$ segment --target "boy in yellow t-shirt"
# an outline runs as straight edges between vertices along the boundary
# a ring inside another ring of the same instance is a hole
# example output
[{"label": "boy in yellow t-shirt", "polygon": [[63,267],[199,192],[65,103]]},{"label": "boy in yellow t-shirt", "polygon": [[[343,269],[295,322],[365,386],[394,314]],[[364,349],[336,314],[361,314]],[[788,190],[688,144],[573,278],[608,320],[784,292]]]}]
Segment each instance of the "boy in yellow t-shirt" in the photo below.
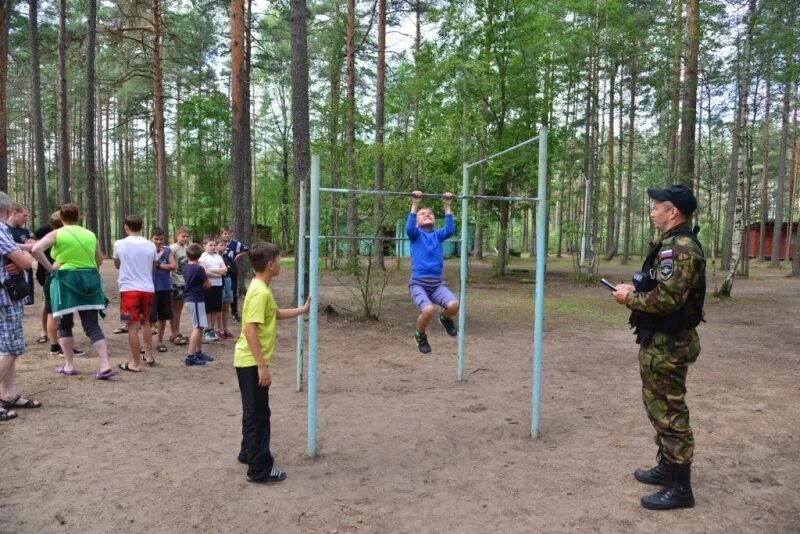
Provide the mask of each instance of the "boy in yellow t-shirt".
[{"label": "boy in yellow t-shirt", "polygon": [[307,313],[309,309],[309,300],[300,308],[278,309],[269,284],[280,272],[280,253],[278,247],[271,243],[258,243],[249,250],[249,260],[256,274],[247,291],[242,312],[242,329],[234,351],[234,361],[241,395],[243,411],[241,448],[238,457],[239,461],[248,465],[246,480],[252,482],[267,483],[284,481],[287,475],[281,468],[275,466],[270,450],[270,424],[269,389],[272,379],[269,369],[276,341],[276,320],[288,319]]}]

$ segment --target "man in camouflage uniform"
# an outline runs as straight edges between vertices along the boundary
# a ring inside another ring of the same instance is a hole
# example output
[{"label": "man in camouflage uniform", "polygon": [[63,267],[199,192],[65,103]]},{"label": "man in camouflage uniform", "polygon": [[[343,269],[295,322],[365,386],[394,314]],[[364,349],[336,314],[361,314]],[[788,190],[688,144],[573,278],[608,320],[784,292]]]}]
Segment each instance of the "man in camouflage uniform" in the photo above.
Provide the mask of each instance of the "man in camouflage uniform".
[{"label": "man in camouflage uniform", "polygon": [[697,201],[690,190],[682,186],[672,186],[665,189],[648,188],[648,195],[654,200],[651,215],[655,227],[661,232],[661,236],[653,242],[641,273],[634,274],[634,285],[619,284],[612,298],[632,310],[631,319],[640,348],[638,353],[644,403],[647,414],[656,431],[655,442],[658,447],[657,465],[650,470],[636,469],[634,476],[639,482],[664,486],[658,493],[641,498],[641,505],[648,509],[666,509],[692,507],[694,502],[690,479],[694,440],[689,420],[689,411],[684,399],[688,366],[697,360],[700,350],[699,337],[695,328],[702,319],[702,310],[705,293],[705,257],[696,236],[697,229],[692,229],[688,221],[697,206]]}]

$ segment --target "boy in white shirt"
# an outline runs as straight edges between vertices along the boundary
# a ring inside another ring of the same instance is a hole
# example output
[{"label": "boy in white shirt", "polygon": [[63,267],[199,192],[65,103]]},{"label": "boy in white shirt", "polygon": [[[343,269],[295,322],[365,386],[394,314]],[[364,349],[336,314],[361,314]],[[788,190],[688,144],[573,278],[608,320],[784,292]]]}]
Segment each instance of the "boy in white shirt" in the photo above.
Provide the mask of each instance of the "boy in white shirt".
[{"label": "boy in white shirt", "polygon": [[218,342],[219,340],[215,332],[216,329],[222,330],[221,320],[223,284],[223,278],[227,271],[223,258],[216,252],[216,245],[217,241],[215,238],[206,236],[203,244],[205,252],[201,256],[199,262],[205,269],[212,286],[206,289],[205,296],[205,303],[209,327],[204,334],[203,339],[204,343]]},{"label": "boy in white shirt", "polygon": [[132,361],[119,364],[120,369],[133,372],[141,372],[141,366],[139,334],[140,325],[144,327],[142,332],[145,348],[144,361],[152,366],[155,362],[152,350],[152,334],[149,324],[150,309],[154,293],[153,270],[157,264],[158,258],[156,247],[153,243],[141,235],[142,219],[135,215],[130,215],[125,218],[124,227],[127,237],[114,243],[113,254],[115,267],[119,269],[120,313],[121,322],[127,325]]}]

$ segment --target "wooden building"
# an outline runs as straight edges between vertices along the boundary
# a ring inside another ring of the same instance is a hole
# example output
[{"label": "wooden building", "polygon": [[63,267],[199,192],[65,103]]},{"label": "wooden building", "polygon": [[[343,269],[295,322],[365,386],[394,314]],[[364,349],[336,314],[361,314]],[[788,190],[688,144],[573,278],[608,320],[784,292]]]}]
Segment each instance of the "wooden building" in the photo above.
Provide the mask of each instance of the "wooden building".
[{"label": "wooden building", "polygon": [[[749,245],[749,255],[752,259],[758,257],[759,252],[760,234],[760,223],[754,223],[749,226],[748,231],[749,237],[748,241]],[[786,254],[786,244],[788,227],[788,223],[783,223],[781,228],[780,249],[780,260],[788,260],[794,257],[795,249],[793,242],[790,248],[788,256]],[[771,259],[773,244],[774,222],[766,222],[766,229],[764,254],[766,259]],[[798,223],[794,222],[792,226],[793,238],[798,230]]]}]

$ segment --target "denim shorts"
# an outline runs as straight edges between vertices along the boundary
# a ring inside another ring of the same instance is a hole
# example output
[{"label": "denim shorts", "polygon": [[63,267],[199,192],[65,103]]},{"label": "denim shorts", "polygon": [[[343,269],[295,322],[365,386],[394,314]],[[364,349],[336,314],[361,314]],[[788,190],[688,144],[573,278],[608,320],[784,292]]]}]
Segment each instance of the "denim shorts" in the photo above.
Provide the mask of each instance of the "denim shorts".
[{"label": "denim shorts", "polygon": [[422,280],[411,278],[408,285],[409,295],[417,308],[418,311],[422,311],[426,307],[433,304],[440,306],[444,308],[451,302],[456,300],[454,296],[447,286],[444,280]]}]

